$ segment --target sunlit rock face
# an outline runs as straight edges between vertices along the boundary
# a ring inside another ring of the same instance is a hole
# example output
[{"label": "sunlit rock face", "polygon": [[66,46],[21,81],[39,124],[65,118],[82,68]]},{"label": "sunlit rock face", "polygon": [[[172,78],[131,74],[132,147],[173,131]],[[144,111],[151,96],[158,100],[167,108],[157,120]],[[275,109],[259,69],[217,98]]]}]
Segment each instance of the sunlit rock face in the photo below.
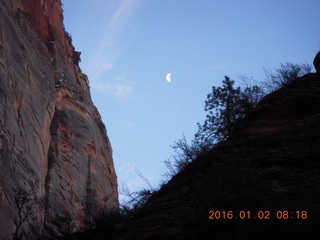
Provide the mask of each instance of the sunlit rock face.
[{"label": "sunlit rock face", "polygon": [[[64,29],[61,4],[60,0],[0,0],[0,166],[0,238],[12,237],[18,226],[20,234],[27,239],[37,239],[31,237],[42,235],[58,236],[66,232],[75,231],[85,228],[95,211],[102,209],[111,210],[117,209],[118,203],[117,180],[112,157],[112,150],[105,127],[97,110],[94,106],[90,96],[88,79],[81,71],[78,65],[80,53],[76,52],[71,43],[71,38]],[[19,227],[19,210],[17,206],[18,188],[30,194],[28,199],[20,213],[27,216],[24,222]],[[29,205],[32,209],[31,213],[25,214]]]}]

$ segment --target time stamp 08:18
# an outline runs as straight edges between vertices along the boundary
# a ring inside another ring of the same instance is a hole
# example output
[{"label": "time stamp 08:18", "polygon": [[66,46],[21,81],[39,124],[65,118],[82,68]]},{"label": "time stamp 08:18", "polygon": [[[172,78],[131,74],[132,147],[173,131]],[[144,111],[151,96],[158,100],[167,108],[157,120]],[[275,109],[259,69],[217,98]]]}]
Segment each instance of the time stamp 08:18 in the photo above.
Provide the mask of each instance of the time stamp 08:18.
[{"label": "time stamp 08:18", "polygon": [[262,211],[254,211],[256,212],[250,211],[215,211],[211,210],[210,212],[209,210],[209,220],[220,220],[227,219],[225,220],[240,219],[262,219],[260,220],[267,219],[265,220],[272,219],[298,219],[305,220],[308,218],[308,214],[306,210],[300,211],[291,211],[281,210],[273,212],[266,210]]}]

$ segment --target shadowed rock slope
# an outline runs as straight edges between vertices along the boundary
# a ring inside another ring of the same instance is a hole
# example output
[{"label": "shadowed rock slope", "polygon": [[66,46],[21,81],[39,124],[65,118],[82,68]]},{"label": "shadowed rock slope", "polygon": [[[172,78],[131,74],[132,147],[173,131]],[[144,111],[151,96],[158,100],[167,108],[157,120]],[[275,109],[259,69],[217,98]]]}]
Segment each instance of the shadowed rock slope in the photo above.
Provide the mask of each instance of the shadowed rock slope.
[{"label": "shadowed rock slope", "polygon": [[[91,99],[88,80],[79,67],[80,53],[75,50],[71,43],[71,36],[64,30],[62,12],[60,0],[0,0],[0,194],[0,239],[11,239],[13,232],[25,239],[33,239],[45,235],[53,237],[73,231],[79,231],[90,223],[90,217],[96,209],[117,209],[118,203],[117,181],[112,156],[112,149],[100,116]],[[23,199],[24,193],[29,194]]]},{"label": "shadowed rock slope", "polygon": [[[95,235],[97,239],[111,239],[122,240],[137,239],[142,240],[155,239],[309,239],[319,230],[320,216],[320,84],[320,74],[308,74],[287,87],[277,91],[265,97],[259,104],[256,109],[252,110],[241,123],[231,139],[221,144],[195,161],[154,194],[144,207],[129,221],[122,225],[116,225],[112,234],[104,233],[102,229],[74,239],[88,239]],[[221,215],[220,219],[208,219],[211,211],[220,211]],[[227,211],[232,211],[233,215],[233,219],[228,219]],[[246,215],[241,215],[244,219],[240,219],[240,210]]]}]

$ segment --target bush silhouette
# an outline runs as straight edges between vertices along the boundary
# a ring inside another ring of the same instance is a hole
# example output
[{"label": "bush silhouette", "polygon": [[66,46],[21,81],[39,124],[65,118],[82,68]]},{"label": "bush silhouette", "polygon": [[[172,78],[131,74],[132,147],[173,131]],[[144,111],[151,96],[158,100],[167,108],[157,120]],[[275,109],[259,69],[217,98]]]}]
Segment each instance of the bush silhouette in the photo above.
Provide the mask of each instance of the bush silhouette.
[{"label": "bush silhouette", "polygon": [[286,64],[281,64],[281,66],[273,71],[272,71],[268,69],[264,68],[265,76],[266,74],[266,79],[264,82],[264,84],[267,89],[269,93],[279,89],[287,86],[287,85],[292,83],[297,79],[302,76],[311,72],[312,68],[313,67],[309,64],[305,63],[306,64],[302,64],[284,63]]}]

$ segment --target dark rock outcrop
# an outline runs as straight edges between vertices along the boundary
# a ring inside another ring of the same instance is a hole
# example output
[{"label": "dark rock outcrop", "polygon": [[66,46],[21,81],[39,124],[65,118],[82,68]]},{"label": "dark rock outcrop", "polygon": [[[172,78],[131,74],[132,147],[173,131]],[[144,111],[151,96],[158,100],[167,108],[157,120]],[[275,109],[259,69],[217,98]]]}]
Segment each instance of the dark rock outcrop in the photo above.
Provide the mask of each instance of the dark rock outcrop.
[{"label": "dark rock outcrop", "polygon": [[[318,74],[308,74],[284,88],[274,92],[263,99],[242,121],[231,139],[222,143],[190,164],[186,169],[175,176],[148,200],[146,205],[135,214],[133,218],[114,230],[112,237],[102,229],[98,231],[76,236],[69,239],[89,239],[91,235],[99,239],[127,240],[132,239],[146,240],[151,239],[314,239],[314,236],[319,236],[320,204],[320,79]],[[209,219],[209,215],[213,217],[218,219]]]},{"label": "dark rock outcrop", "polygon": [[[62,12],[60,0],[0,0],[0,166],[0,238],[5,239],[12,236],[18,227],[18,234],[22,234],[23,239],[35,239],[41,235],[59,236],[64,233],[82,229],[89,220],[87,214],[89,206],[96,206],[91,211],[102,209],[118,209],[117,181],[112,156],[112,149],[100,116],[91,99],[87,77],[81,71],[78,65],[80,54],[72,46],[70,36],[64,29]],[[24,202],[24,207],[33,207],[23,224],[19,225],[19,220],[23,219],[27,212],[27,208],[17,209],[17,203],[20,188],[29,194],[29,200]]]},{"label": "dark rock outcrop", "polygon": [[[318,226],[320,218],[320,119],[320,79],[318,74],[309,74],[287,87],[277,91],[265,97],[252,112],[248,114],[231,140],[221,144],[213,150],[189,165],[187,169],[176,176],[157,193],[153,196],[143,209],[121,231],[115,239],[205,239],[209,236],[214,239],[311,239],[319,230]],[[220,219],[208,220],[210,210],[224,212],[232,211],[235,216],[241,211],[250,212],[251,216],[250,220],[230,219],[221,215]],[[258,214],[261,210],[263,215],[270,213],[269,219],[259,219]],[[290,214],[283,219],[276,219],[284,214],[286,210]],[[301,218],[302,211],[306,211],[307,215],[306,220]]]},{"label": "dark rock outcrop", "polygon": [[314,59],[313,63],[316,70],[316,72],[320,74],[320,52],[318,52]]}]

